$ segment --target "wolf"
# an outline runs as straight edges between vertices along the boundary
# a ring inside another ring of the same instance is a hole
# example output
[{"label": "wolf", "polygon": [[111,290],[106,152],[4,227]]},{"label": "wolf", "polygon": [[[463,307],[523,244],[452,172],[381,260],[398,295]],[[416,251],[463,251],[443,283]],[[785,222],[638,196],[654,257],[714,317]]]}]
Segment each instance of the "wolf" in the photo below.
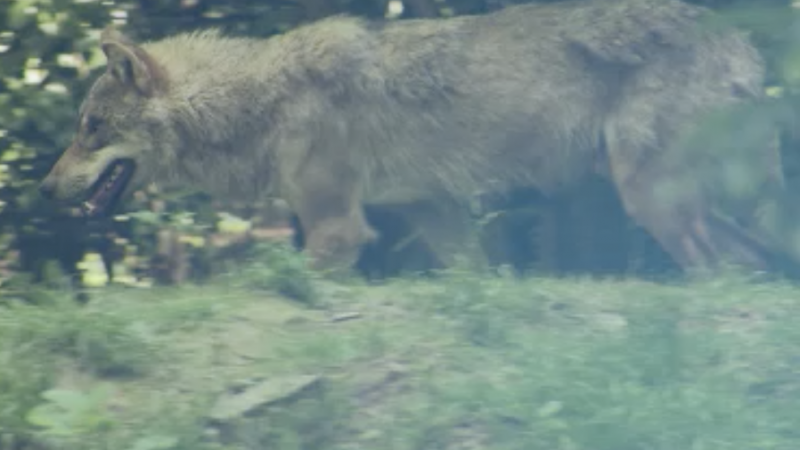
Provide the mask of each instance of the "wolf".
[{"label": "wolf", "polygon": [[[365,219],[364,205],[378,205],[402,213],[445,261],[462,245],[470,199],[531,186],[546,194],[570,186],[588,174],[599,173],[613,183],[627,213],[659,242],[677,263],[688,269],[733,263],[763,269],[771,247],[758,234],[759,210],[784,186],[780,157],[772,138],[740,152],[711,151],[708,140],[693,139],[690,130],[706,118],[763,96],[764,62],[743,31],[702,26],[708,10],[676,0],[601,0],[521,4],[483,15],[378,22],[344,15],[326,18],[265,39],[225,36],[216,29],[186,33],[140,44],[111,26],[102,32],[100,43],[108,63],[80,106],[76,137],[41,183],[41,193],[57,200],[82,204],[87,216],[107,214],[124,198],[147,183],[169,186],[192,186],[218,197],[248,201],[271,195],[284,199],[298,218],[313,265],[321,270],[351,267],[361,249],[380,235]],[[726,176],[734,169],[747,169],[747,196],[731,196]]]}]

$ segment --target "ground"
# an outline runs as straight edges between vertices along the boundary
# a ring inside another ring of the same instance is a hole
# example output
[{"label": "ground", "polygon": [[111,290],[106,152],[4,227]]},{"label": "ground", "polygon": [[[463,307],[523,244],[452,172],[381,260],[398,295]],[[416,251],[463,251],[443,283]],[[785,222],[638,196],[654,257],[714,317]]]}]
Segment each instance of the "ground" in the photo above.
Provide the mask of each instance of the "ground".
[{"label": "ground", "polygon": [[799,449],[800,392],[796,364],[800,352],[798,288],[788,283],[733,274],[666,283],[619,279],[529,277],[522,279],[457,270],[432,278],[395,280],[372,285],[356,280],[329,281],[290,264],[249,264],[203,285],[147,288],[107,287],[91,291],[91,302],[81,307],[61,292],[37,291],[35,307],[9,300],[0,321],[0,449],[40,448],[145,450],[170,449],[528,449],[556,450]]}]

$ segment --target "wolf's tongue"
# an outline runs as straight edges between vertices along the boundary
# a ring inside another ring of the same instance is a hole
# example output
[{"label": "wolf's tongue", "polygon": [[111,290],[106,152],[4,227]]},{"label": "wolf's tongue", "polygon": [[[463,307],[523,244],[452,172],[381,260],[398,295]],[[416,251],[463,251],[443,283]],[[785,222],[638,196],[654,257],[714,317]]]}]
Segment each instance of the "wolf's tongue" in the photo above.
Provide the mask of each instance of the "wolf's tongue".
[{"label": "wolf's tongue", "polygon": [[82,210],[85,215],[90,217],[99,215],[110,209],[121,194],[130,179],[130,176],[133,169],[130,164],[121,161],[113,163],[110,169],[106,171],[96,185],[94,191],[89,198],[82,205]]}]

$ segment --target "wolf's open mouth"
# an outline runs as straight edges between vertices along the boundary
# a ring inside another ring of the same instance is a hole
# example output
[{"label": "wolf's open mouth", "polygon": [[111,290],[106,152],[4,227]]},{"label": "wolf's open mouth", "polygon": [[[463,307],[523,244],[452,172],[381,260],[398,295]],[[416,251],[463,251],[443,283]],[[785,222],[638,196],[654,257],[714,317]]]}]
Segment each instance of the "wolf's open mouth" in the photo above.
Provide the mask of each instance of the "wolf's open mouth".
[{"label": "wolf's open mouth", "polygon": [[81,205],[82,212],[85,216],[94,217],[108,213],[111,209],[115,207],[133,176],[135,169],[134,161],[127,159],[113,161],[95,183],[90,190],[89,198]]}]

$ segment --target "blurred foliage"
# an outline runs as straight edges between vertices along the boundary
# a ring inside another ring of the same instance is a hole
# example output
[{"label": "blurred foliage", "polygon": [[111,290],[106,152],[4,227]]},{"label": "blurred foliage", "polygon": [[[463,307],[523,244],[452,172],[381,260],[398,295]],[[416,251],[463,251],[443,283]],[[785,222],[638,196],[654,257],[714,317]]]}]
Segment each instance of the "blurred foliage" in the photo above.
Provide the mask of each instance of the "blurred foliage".
[{"label": "blurred foliage", "polygon": [[[191,278],[200,280],[218,268],[224,258],[237,255],[232,242],[247,245],[248,239],[223,230],[235,215],[252,221],[252,225],[269,224],[271,205],[226,205],[222,208],[196,192],[166,195],[156,192],[140,192],[130,209],[141,211],[107,220],[87,222],[68,211],[43,202],[36,196],[35,187],[68,143],[74,130],[75,110],[104,61],[97,44],[100,30],[109,23],[126,24],[125,29],[138,39],[155,39],[178,32],[213,26],[230,33],[264,37],[284,31],[302,22],[343,12],[374,18],[385,17],[389,0],[82,0],[16,0],[0,2],[0,289],[13,285],[13,278],[25,277],[37,282],[62,283],[64,275],[80,286],[106,283],[108,271],[115,281],[138,285],[154,282],[180,282]],[[526,196],[527,211],[509,204],[509,214],[501,214],[506,220],[495,234],[495,243],[502,241],[505,232],[509,249],[504,259],[539,270],[554,270],[608,267],[627,272],[641,265],[639,260],[665,259],[644,234],[631,234],[632,224],[625,219],[610,189],[600,196],[591,181],[586,188],[554,203]],[[787,173],[793,180],[798,172],[797,137],[793,135],[793,113],[800,84],[800,23],[788,0],[695,0],[700,4],[728,11],[724,20],[753,30],[755,39],[769,60],[771,90],[776,96],[768,113],[787,124],[784,145]],[[400,19],[486,12],[525,0],[406,0]],[[533,243],[526,255],[520,255],[519,236]],[[590,214],[605,213],[603,221]]]}]

